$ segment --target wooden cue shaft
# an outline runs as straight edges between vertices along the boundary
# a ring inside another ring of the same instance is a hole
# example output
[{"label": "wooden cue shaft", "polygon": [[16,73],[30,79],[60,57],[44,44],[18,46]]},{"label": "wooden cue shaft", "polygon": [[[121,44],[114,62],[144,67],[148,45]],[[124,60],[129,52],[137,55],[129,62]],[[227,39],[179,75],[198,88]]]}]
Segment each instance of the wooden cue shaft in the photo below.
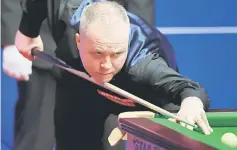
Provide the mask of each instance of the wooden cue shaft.
[{"label": "wooden cue shaft", "polygon": [[138,103],[150,109],[167,116],[171,118],[173,118],[186,124],[191,126],[195,128],[197,128],[197,125],[192,124],[184,120],[176,115],[169,112],[149,102],[125,91],[109,83],[105,83],[104,82],[103,87],[107,89],[123,96],[127,98],[131,99],[137,103]]},{"label": "wooden cue shaft", "polygon": [[150,109],[162,114],[171,118],[173,118],[186,124],[195,128],[197,128],[197,125],[193,124],[190,123],[184,120],[176,115],[169,112],[147,101],[125,91],[109,83],[99,84],[98,84],[93,80],[94,79],[90,77],[85,73],[74,69],[66,68],[65,68],[61,66],[58,66],[68,71],[85,79],[98,85],[107,89],[111,91],[127,98],[131,99],[137,103],[138,103]]}]

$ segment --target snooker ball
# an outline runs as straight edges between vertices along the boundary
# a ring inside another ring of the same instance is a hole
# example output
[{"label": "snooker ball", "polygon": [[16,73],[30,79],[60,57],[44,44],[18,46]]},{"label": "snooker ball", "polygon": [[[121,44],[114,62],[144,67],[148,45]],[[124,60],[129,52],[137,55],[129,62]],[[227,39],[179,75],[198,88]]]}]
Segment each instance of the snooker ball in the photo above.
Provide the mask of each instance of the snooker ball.
[{"label": "snooker ball", "polygon": [[222,136],[221,140],[223,143],[231,147],[236,148],[237,146],[237,136],[235,134],[231,133],[226,133]]}]

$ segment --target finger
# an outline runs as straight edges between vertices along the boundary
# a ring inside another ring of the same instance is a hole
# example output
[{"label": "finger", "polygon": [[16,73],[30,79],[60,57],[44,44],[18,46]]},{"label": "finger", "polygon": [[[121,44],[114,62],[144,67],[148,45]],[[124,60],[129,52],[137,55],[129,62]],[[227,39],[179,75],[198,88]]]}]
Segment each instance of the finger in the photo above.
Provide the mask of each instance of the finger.
[{"label": "finger", "polygon": [[186,124],[182,122],[179,123],[179,124],[184,127],[186,127]]},{"label": "finger", "polygon": [[24,57],[31,61],[34,60],[35,57],[31,55],[31,52],[25,51],[19,51]]},{"label": "finger", "polygon": [[200,117],[200,118],[197,119],[196,122],[200,128],[201,128],[205,135],[209,135],[210,133],[210,132],[207,125],[206,124],[204,120]]},{"label": "finger", "polygon": [[204,113],[203,112],[201,116],[205,123],[208,128],[209,131],[212,132],[213,132],[213,130],[210,125],[207,119],[205,112]]},{"label": "finger", "polygon": [[9,71],[9,70],[4,68],[4,73],[9,76],[9,77],[14,78],[18,80],[19,79],[19,75],[15,72]]},{"label": "finger", "polygon": [[35,56],[32,56],[31,51],[31,50],[35,48],[42,51],[39,47],[38,49],[38,46],[34,44],[30,45],[29,45],[26,50],[24,49],[25,50],[22,49],[17,47],[17,48],[19,52],[20,53],[26,58],[31,61],[35,59]]},{"label": "finger", "polygon": [[3,70],[5,74],[11,77],[12,77],[10,71],[3,66]]},{"label": "finger", "polygon": [[168,120],[176,123],[176,119],[172,118],[169,118]]},{"label": "finger", "polygon": [[29,75],[21,74],[20,73],[20,77],[19,80],[24,81],[28,81],[29,79]]},{"label": "finger", "polygon": [[12,77],[16,79],[21,81],[22,79],[21,78],[21,74],[17,72],[13,72],[12,75]]},{"label": "finger", "polygon": [[[175,121],[181,125],[181,126],[186,127],[186,124],[181,121],[177,120]],[[185,120],[185,119],[184,115],[180,114],[182,115],[179,114],[178,115],[181,119]]]},{"label": "finger", "polygon": [[29,75],[25,75],[24,78],[25,81],[29,81]]},{"label": "finger", "polygon": [[212,132],[214,131],[212,127],[210,126],[208,126],[209,131]]},{"label": "finger", "polygon": [[[191,124],[195,124],[195,123],[194,119],[190,118],[187,117],[186,120],[188,122]],[[193,126],[191,126],[187,124],[186,127],[187,128],[190,130],[193,130]]]},{"label": "finger", "polygon": [[108,138],[108,142],[109,142],[111,146],[115,146],[125,135],[126,133],[121,130],[117,127],[118,128],[113,129]]},{"label": "finger", "polygon": [[127,138],[127,134],[126,132],[122,139],[125,140],[129,139]]}]

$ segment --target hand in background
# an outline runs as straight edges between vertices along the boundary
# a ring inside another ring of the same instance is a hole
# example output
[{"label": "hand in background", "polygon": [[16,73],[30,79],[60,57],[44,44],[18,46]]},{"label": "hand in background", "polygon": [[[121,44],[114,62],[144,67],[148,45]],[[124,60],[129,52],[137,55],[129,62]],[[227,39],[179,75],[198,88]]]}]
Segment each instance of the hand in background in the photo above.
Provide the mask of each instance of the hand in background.
[{"label": "hand in background", "polygon": [[32,55],[31,54],[31,49],[36,48],[41,51],[43,51],[43,43],[41,38],[40,35],[38,37],[34,38],[33,38],[26,36],[18,30],[16,34],[15,41],[15,45],[16,47],[22,55],[26,58],[30,60],[33,60],[34,59]]},{"label": "hand in background", "polygon": [[18,80],[22,80],[25,81],[29,80],[30,73],[31,75],[32,73],[32,61],[29,60],[19,53],[19,52],[15,45],[10,45],[12,46],[8,46],[3,49],[3,71],[9,76]]},{"label": "hand in background", "polygon": [[[154,118],[155,114],[155,113],[148,111],[133,111],[131,112],[124,112],[119,114],[118,119],[123,118]],[[111,146],[115,146],[120,140],[127,140],[127,133],[123,131],[118,127],[117,127],[113,129],[108,138],[108,140]]]}]

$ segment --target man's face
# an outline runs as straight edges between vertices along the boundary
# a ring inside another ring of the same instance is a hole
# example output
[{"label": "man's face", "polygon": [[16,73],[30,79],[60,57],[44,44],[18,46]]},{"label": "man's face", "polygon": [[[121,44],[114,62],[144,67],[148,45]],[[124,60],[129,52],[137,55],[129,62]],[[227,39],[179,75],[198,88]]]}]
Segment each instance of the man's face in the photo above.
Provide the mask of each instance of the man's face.
[{"label": "man's face", "polygon": [[129,29],[124,23],[118,23],[111,26],[103,26],[103,23],[101,23],[101,19],[90,24],[86,30],[87,31],[82,31],[80,35],[76,34],[77,44],[83,65],[86,70],[93,78],[97,83],[102,83],[109,82],[113,77],[115,75],[120,71],[124,64],[126,60],[128,52]]}]

